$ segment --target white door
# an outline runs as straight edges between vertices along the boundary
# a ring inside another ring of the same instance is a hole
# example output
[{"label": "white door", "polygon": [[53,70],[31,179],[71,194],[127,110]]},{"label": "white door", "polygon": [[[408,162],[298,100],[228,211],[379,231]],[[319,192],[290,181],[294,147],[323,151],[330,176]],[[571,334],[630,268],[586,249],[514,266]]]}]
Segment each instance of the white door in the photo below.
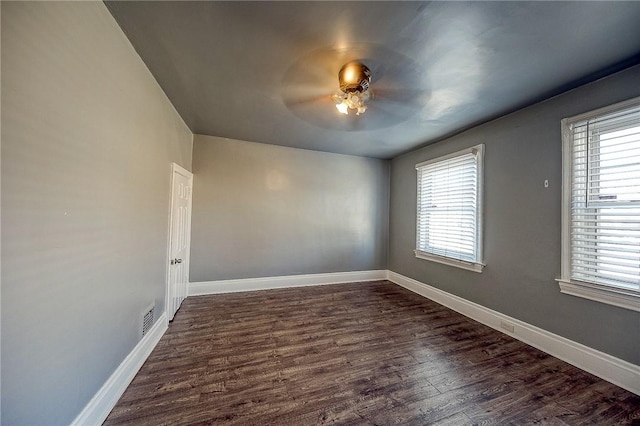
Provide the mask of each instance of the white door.
[{"label": "white door", "polygon": [[182,302],[187,296],[187,288],[189,276],[190,233],[191,223],[191,199],[193,180],[193,174],[173,162],[172,167],[172,188],[169,235],[168,282],[167,289],[166,308],[168,319],[172,320]]}]

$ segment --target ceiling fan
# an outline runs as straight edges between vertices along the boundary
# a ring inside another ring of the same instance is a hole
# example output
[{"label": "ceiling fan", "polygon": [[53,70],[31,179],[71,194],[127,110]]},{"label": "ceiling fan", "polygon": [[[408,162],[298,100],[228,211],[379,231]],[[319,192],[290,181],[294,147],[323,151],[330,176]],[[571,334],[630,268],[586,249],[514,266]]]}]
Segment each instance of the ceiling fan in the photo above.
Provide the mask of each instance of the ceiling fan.
[{"label": "ceiling fan", "polygon": [[424,85],[423,73],[417,63],[410,58],[381,45],[366,43],[361,43],[345,48],[336,48],[330,47],[319,49],[301,57],[290,66],[283,77],[281,93],[284,104],[297,117],[312,124],[325,128],[347,131],[363,131],[391,127],[407,120],[421,110],[428,100],[428,91]]},{"label": "ceiling fan", "polygon": [[373,92],[369,88],[371,80],[371,71],[367,66],[357,61],[352,61],[342,66],[338,74],[338,78],[340,89],[333,94],[332,98],[336,104],[336,109],[343,114],[348,115],[350,110],[355,110],[357,115],[363,114],[367,108],[366,103],[372,98]]}]

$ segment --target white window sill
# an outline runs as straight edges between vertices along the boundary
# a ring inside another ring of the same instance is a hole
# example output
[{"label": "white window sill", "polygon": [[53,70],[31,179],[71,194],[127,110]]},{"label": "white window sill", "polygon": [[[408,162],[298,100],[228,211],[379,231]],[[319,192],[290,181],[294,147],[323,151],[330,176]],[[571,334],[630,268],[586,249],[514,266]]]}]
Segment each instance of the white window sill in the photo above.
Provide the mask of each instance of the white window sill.
[{"label": "white window sill", "polygon": [[431,261],[472,271],[474,272],[481,273],[485,265],[481,263],[469,262],[451,258],[431,254],[415,250],[414,249],[415,257],[421,259]]},{"label": "white window sill", "polygon": [[584,298],[595,301],[620,307],[640,312],[640,294],[636,291],[619,288],[605,286],[577,281],[573,281],[562,279],[557,279],[562,293]]}]

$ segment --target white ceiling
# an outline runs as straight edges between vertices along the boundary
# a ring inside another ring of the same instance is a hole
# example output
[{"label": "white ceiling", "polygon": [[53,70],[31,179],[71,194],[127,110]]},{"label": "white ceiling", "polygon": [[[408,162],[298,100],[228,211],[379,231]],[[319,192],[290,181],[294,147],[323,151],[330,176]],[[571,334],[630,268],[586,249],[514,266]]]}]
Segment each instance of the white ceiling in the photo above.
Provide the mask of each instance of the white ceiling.
[{"label": "white ceiling", "polygon": [[[388,158],[445,137],[640,62],[640,2],[230,2],[193,2],[107,1],[109,9],[193,133],[316,150],[381,158]],[[349,59],[359,59],[372,69],[373,100],[363,117],[339,115],[329,97],[338,88],[337,71]]]}]

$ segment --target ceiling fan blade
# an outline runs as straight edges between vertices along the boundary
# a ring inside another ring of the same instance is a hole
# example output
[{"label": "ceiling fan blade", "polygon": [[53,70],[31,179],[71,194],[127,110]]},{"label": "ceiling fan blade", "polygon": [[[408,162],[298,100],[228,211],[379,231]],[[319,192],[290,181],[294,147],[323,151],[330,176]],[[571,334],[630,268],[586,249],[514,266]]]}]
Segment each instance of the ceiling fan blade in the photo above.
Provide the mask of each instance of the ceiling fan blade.
[{"label": "ceiling fan blade", "polygon": [[422,102],[426,92],[426,90],[419,90],[407,88],[382,88],[376,87],[374,93],[374,100],[383,100],[388,102],[418,104]]},{"label": "ceiling fan blade", "polygon": [[321,94],[314,94],[310,93],[307,95],[294,95],[290,94],[287,98],[283,98],[283,101],[287,107],[295,107],[299,105],[306,104],[315,103],[323,101],[330,100],[330,96],[325,93]]}]

